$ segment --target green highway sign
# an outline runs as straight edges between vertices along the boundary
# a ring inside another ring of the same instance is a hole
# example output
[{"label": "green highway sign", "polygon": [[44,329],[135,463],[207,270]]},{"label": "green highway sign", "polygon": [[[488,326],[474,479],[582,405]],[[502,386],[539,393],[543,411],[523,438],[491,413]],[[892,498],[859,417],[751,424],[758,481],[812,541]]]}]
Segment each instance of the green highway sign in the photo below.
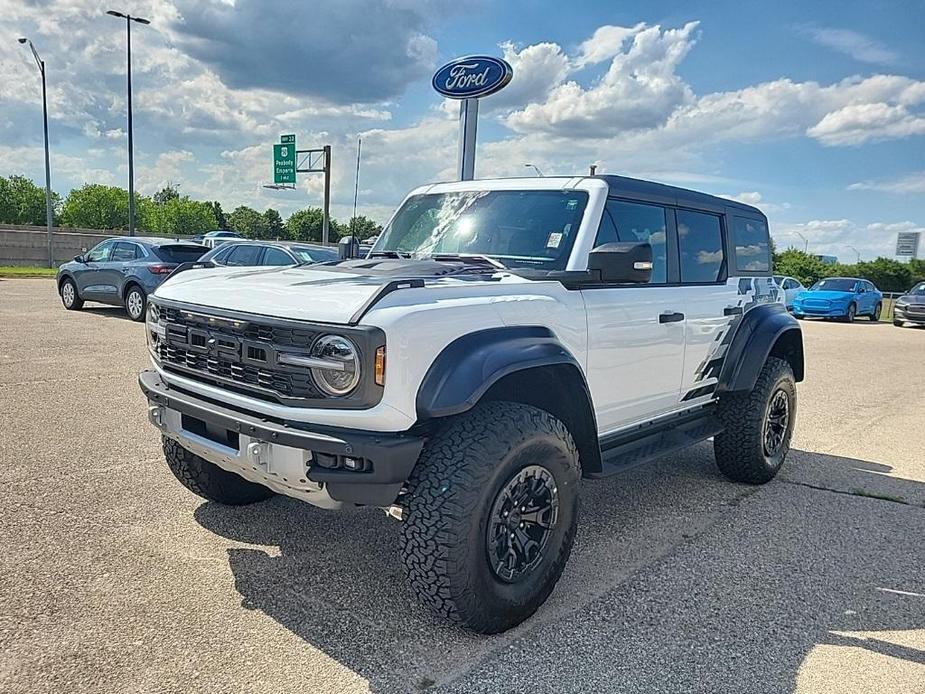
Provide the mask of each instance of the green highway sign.
[{"label": "green highway sign", "polygon": [[296,141],[295,134],[289,134],[285,135],[280,135],[280,143],[285,144],[291,144],[295,145]]},{"label": "green highway sign", "polygon": [[273,149],[274,171],[274,183],[279,184],[296,184],[296,154],[294,140],[294,135],[292,135],[293,143],[274,144]]}]

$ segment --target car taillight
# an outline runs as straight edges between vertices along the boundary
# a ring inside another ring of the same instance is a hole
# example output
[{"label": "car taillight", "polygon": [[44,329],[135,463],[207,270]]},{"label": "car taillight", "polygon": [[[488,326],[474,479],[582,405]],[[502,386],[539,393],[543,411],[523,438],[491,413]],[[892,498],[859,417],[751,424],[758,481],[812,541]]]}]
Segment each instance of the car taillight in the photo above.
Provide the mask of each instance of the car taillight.
[{"label": "car taillight", "polygon": [[177,266],[175,265],[158,264],[154,265],[149,265],[148,268],[153,274],[164,275],[170,274]]}]

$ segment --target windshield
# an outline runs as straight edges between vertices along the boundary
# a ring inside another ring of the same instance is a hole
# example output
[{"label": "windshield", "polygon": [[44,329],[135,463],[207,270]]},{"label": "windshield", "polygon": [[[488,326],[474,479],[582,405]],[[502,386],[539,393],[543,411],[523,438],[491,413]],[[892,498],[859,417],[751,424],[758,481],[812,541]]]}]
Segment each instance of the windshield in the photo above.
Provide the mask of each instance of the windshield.
[{"label": "windshield", "polygon": [[853,292],[858,280],[843,278],[827,278],[817,282],[811,287],[810,291],[834,291]]},{"label": "windshield", "polygon": [[440,254],[481,255],[500,260],[506,267],[533,267],[549,270],[556,270],[565,268],[588,198],[584,191],[531,191],[477,191],[416,195],[407,200],[381,235],[371,253],[392,252],[419,258]]},{"label": "windshield", "polygon": [[290,250],[294,253],[301,262],[307,263],[329,261],[338,259],[338,253],[333,250],[322,248],[306,246],[290,246]]},{"label": "windshield", "polygon": [[911,289],[909,290],[908,295],[925,295],[925,281],[916,285]]}]

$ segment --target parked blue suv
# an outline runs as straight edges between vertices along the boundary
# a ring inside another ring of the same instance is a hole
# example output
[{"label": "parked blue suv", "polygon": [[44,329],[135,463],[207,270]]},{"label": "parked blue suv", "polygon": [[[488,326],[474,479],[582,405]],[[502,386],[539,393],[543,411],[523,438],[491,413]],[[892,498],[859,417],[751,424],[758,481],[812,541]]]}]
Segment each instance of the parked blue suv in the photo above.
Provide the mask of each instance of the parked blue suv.
[{"label": "parked blue suv", "polygon": [[879,321],[882,308],[882,293],[870,282],[865,279],[832,277],[819,280],[808,290],[800,293],[793,301],[793,315],[799,319],[806,317],[836,317],[851,322],[857,315],[866,315],[871,321]]},{"label": "parked blue suv", "polygon": [[147,296],[181,263],[195,261],[208,251],[207,247],[193,243],[160,238],[138,237],[118,237],[105,240],[86,253],[59,267],[57,281],[60,295],[66,310],[80,310],[86,300],[124,306],[130,318],[135,321],[144,320]]}]

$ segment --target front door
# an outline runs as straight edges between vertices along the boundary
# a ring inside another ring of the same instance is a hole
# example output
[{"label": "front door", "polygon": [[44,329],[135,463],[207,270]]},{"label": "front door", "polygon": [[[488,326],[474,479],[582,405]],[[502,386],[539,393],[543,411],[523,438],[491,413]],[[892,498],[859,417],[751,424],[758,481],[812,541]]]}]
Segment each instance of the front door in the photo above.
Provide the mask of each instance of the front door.
[{"label": "front door", "polygon": [[84,255],[84,264],[74,272],[79,295],[84,299],[97,300],[104,300],[106,296],[105,288],[103,287],[100,272],[104,265],[109,259],[113,248],[115,244],[115,240],[107,240],[100,243]]},{"label": "front door", "polygon": [[642,286],[593,287],[582,290],[587,316],[589,338],[587,376],[597,415],[599,433],[603,435],[677,408],[684,357],[685,322],[682,289],[668,285],[669,274],[676,271],[669,258],[674,256],[673,234],[669,233],[669,210],[659,205],[634,203],[611,199],[606,205],[594,247],[614,241],[651,243],[653,250],[653,271],[650,284]]}]

